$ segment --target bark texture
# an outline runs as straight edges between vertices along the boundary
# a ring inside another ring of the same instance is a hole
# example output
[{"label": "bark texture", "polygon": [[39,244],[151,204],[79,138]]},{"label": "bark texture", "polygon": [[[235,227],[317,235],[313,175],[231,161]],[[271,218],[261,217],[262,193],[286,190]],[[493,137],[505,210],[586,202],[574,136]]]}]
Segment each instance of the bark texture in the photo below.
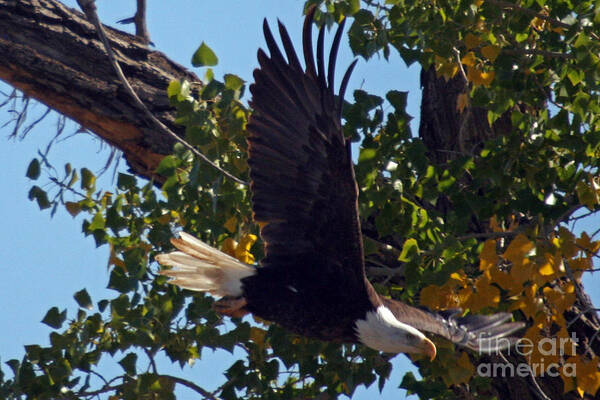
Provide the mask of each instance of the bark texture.
[{"label": "bark texture", "polygon": [[[118,81],[109,63],[104,49],[93,27],[79,11],[67,7],[55,0],[0,0],[0,79],[21,91],[26,95],[69,117],[122,151],[133,173],[146,177],[155,177],[153,172],[163,156],[172,152],[173,140],[153,130],[141,111],[136,108]],[[132,35],[107,27],[106,32],[121,66],[135,91],[153,114],[178,134],[183,134],[182,128],[174,124],[174,111],[169,105],[165,90],[172,79],[184,78],[192,82],[200,81],[197,77],[159,52],[150,50],[143,41]]]}]

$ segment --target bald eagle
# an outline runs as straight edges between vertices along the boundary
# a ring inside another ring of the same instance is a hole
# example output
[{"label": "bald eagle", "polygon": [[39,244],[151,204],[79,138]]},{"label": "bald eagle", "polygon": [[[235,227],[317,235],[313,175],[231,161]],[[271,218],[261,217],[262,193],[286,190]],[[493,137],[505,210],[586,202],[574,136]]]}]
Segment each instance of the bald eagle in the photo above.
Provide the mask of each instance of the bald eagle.
[{"label": "bald eagle", "polygon": [[173,267],[160,272],[173,279],[169,283],[191,290],[208,292],[222,299],[215,303],[215,309],[225,315],[238,316],[251,313],[263,319],[275,322],[298,334],[327,341],[361,343],[374,349],[390,353],[422,353],[433,359],[436,353],[436,346],[423,332],[439,335],[455,343],[477,351],[488,352],[498,351],[511,345],[515,340],[508,335],[523,327],[522,323],[510,322],[510,313],[462,316],[460,310],[435,313],[380,296],[366,278],[361,230],[357,206],[358,190],[354,175],[350,141],[344,137],[341,124],[341,112],[345,89],[356,61],[351,64],[342,79],[338,96],[334,94],[335,63],[344,23],[340,24],[333,41],[326,71],[323,51],[324,29],[319,32],[315,64],[312,41],[313,7],[306,15],[303,32],[304,69],[301,65],[285,27],[278,22],[285,58],[276,42],[265,19],[263,29],[270,55],[258,49],[259,68],[254,71],[255,82],[250,87],[253,113],[248,124],[248,155],[254,217],[261,226],[260,233],[265,245],[265,255],[258,268],[245,264],[185,233],[171,241],[178,251],[156,256],[159,263]]}]

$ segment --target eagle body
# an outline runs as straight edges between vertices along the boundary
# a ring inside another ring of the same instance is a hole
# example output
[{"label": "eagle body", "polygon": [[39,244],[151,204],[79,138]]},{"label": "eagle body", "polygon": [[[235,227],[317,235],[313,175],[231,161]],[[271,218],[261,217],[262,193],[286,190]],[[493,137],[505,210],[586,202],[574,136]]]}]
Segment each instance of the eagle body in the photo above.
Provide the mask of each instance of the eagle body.
[{"label": "eagle body", "polygon": [[315,56],[313,52],[312,31],[314,6],[307,13],[303,33],[303,68],[284,25],[278,24],[283,50],[278,46],[265,19],[263,27],[269,55],[258,49],[259,68],[254,71],[254,82],[251,86],[253,113],[248,124],[248,157],[254,218],[261,226],[260,234],[265,245],[265,256],[258,267],[245,264],[183,232],[172,242],[178,251],[156,256],[159,263],[175,267],[160,272],[172,278],[170,283],[192,290],[208,292],[222,299],[215,303],[215,309],[225,315],[238,316],[248,313],[279,324],[297,334],[328,341],[358,343],[389,353],[422,353],[434,358],[436,350],[434,344],[422,332],[429,332],[476,351],[491,352],[511,346],[515,340],[506,336],[523,327],[523,323],[507,322],[512,316],[507,313],[463,316],[459,309],[436,313],[414,307],[379,295],[366,278],[361,230],[358,212],[358,188],[355,180],[349,140],[344,137],[341,121],[341,112],[345,89],[356,61],[351,64],[342,78],[338,95],[334,93],[335,62],[343,28],[343,21],[336,32],[326,66],[324,51],[324,28],[319,31]]},{"label": "eagle body", "polygon": [[[357,342],[355,321],[366,318],[367,312],[376,310],[372,301],[365,293],[349,291],[343,281],[333,285],[328,282],[336,282],[337,274],[330,278],[323,275],[323,271],[330,269],[318,263],[314,263],[314,273],[300,276],[278,268],[257,268],[257,274],[243,280],[243,295],[247,302],[246,310],[263,319],[276,322],[289,330],[301,335],[326,341],[347,342]],[[291,267],[288,271],[294,271]]]}]

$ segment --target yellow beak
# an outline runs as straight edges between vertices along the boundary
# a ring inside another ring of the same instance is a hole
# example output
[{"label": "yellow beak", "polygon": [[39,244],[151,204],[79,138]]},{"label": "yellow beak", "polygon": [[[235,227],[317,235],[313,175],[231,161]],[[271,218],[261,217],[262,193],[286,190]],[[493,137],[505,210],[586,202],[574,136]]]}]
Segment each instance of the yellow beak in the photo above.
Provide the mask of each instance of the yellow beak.
[{"label": "yellow beak", "polygon": [[429,356],[431,362],[435,359],[436,355],[436,347],[434,343],[430,340],[428,338],[424,338],[422,342],[421,343],[420,348],[423,354]]}]

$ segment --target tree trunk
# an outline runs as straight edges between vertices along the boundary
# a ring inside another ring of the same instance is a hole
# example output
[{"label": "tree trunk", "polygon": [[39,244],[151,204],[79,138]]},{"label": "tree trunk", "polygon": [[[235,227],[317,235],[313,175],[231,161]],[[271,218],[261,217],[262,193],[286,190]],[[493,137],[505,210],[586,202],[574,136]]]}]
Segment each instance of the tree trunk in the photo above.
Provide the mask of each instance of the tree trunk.
[{"label": "tree trunk", "polygon": [[[66,7],[56,0],[0,0],[0,78],[26,95],[69,117],[122,151],[133,173],[141,176],[156,178],[154,171],[163,156],[172,152],[173,140],[153,130],[141,111],[135,107],[117,79],[94,29],[80,12]],[[422,75],[423,96],[419,134],[428,148],[433,161],[442,165],[460,154],[475,154],[485,140],[510,129],[510,120],[502,118],[490,129],[484,110],[468,107],[462,112],[457,111],[457,96],[465,91],[465,83],[460,76],[447,82],[436,77],[434,71],[424,71]],[[107,27],[106,31],[125,74],[142,100],[153,114],[178,134],[183,135],[183,129],[174,124],[174,111],[169,105],[165,90],[171,80],[184,78],[192,82],[200,82],[195,75],[157,51],[152,51],[134,36]],[[540,389],[551,399],[580,398],[573,395],[563,395],[561,378],[544,377],[536,379],[515,377],[508,379],[494,379],[493,384],[498,399],[540,399]],[[600,326],[596,313],[579,300],[574,308],[566,313],[567,321],[582,314],[569,328],[581,338],[591,338]],[[473,231],[481,231],[486,224],[481,221],[474,221]],[[457,391],[459,398],[470,398],[469,393],[463,394]],[[593,350],[600,354],[600,340]],[[439,207],[449,207],[448,202],[441,201]]]},{"label": "tree trunk", "polygon": [[[123,152],[132,172],[145,177],[155,177],[154,171],[163,156],[172,152],[173,139],[153,130],[151,125],[123,89],[110,65],[104,49],[92,25],[88,23],[83,14],[54,0],[0,0],[0,79],[29,96],[77,122]],[[170,80],[184,78],[192,82],[200,81],[195,75],[157,51],[152,51],[134,36],[106,27],[107,34],[118,60],[135,91],[153,114],[178,134],[183,134],[183,129],[173,123],[175,114],[173,108],[169,106],[166,90]]]}]

